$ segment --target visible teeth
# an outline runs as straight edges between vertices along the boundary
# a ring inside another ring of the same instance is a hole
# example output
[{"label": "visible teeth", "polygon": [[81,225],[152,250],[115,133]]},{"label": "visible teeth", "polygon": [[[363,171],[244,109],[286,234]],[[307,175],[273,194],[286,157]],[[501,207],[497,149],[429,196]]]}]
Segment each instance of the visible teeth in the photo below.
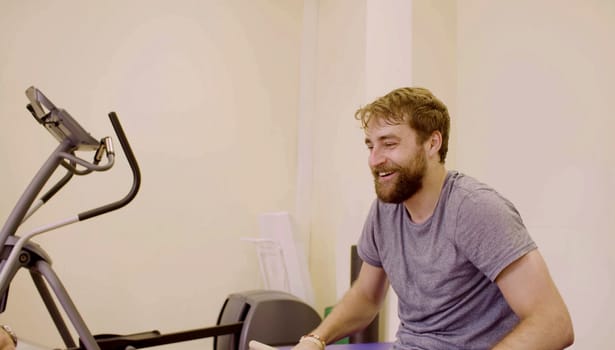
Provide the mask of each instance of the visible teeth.
[{"label": "visible teeth", "polygon": [[393,173],[394,172],[380,172],[379,175],[380,176],[382,177],[387,176]]}]

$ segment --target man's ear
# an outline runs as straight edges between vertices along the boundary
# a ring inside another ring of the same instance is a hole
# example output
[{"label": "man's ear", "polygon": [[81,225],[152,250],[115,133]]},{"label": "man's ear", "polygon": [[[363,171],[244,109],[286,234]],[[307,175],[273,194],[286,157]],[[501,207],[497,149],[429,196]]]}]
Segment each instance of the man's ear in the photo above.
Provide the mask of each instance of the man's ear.
[{"label": "man's ear", "polygon": [[429,156],[429,157],[433,157],[438,156],[439,158],[439,151],[442,145],[442,136],[440,132],[438,131],[434,131],[427,140],[425,144],[426,150]]}]

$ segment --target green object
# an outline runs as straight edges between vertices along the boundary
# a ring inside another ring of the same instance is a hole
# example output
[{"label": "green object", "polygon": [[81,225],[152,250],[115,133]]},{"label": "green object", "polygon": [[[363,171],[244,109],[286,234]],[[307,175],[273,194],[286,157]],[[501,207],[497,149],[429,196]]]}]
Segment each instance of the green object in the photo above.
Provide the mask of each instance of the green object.
[{"label": "green object", "polygon": [[[326,306],[324,312],[324,317],[326,318],[330,313],[333,309],[334,306]],[[349,340],[348,336],[337,341],[335,344],[349,344]]]}]

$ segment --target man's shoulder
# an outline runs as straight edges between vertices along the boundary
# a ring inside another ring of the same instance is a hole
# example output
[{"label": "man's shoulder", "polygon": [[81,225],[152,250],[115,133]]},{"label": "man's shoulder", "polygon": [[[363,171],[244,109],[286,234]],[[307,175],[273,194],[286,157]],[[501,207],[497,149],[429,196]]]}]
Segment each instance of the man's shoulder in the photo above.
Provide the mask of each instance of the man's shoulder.
[{"label": "man's shoulder", "polygon": [[472,192],[480,190],[494,190],[490,186],[476,179],[476,178],[455,170],[452,170],[448,172],[445,186],[449,184],[455,190],[465,192]]},{"label": "man's shoulder", "polygon": [[478,214],[483,217],[501,217],[503,213],[513,213],[519,215],[513,203],[492,187],[472,177],[460,173],[456,173],[448,198],[447,207],[455,213],[456,217],[465,216],[475,217]]},{"label": "man's shoulder", "polygon": [[498,206],[499,203],[508,201],[503,197],[492,187],[480,181],[475,178],[456,171],[450,171],[443,189],[445,198],[444,201],[449,209],[456,208],[453,212],[458,212],[462,207],[466,209],[488,207],[494,205]]},{"label": "man's shoulder", "polygon": [[483,182],[480,181],[473,177],[457,171],[449,171],[444,187],[444,190],[448,192],[448,197],[456,197],[459,199],[475,198],[480,196],[493,194],[497,195],[497,191],[492,187]]}]

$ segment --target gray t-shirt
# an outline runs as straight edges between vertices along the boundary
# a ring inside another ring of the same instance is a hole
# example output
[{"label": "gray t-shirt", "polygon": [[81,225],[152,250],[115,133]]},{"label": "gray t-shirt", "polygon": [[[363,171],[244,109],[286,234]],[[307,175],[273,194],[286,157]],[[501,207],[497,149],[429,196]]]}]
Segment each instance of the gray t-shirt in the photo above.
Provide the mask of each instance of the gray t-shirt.
[{"label": "gray t-shirt", "polygon": [[363,261],[371,265],[383,268],[399,300],[398,312],[400,321],[395,348],[409,350],[490,349],[518,323],[518,318],[510,308],[494,281],[500,272],[511,263],[536,248],[523,223],[519,214],[512,204],[490,187],[458,172],[449,171],[433,214],[425,223],[414,224],[403,204],[390,204],[377,200],[373,203],[358,244],[358,252]]}]

